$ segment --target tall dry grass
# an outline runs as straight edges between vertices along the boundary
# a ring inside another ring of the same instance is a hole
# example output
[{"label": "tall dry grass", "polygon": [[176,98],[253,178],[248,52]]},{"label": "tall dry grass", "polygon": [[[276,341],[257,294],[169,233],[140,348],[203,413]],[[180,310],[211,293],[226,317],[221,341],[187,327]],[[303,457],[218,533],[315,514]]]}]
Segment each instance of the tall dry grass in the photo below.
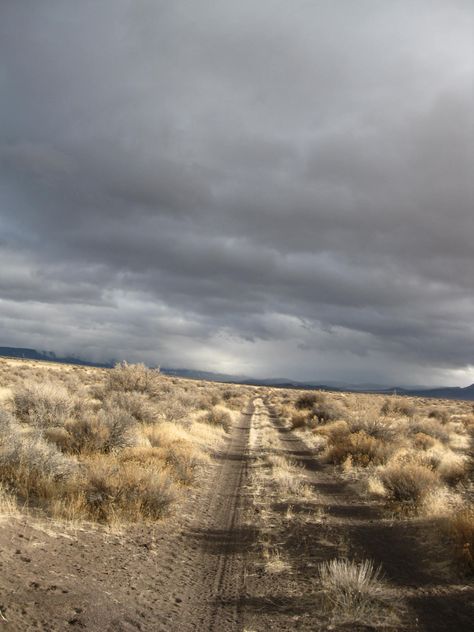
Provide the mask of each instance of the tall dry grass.
[{"label": "tall dry grass", "polygon": [[18,361],[0,365],[0,387],[8,388],[9,394],[0,410],[0,481],[3,507],[7,507],[7,500],[34,511],[42,511],[53,517],[74,520],[90,520],[107,523],[155,520],[166,514],[186,487],[195,483],[199,471],[209,460],[210,454],[222,444],[236,414],[235,409],[244,405],[248,398],[245,389],[168,378],[145,366],[122,363],[110,370],[34,364]]}]

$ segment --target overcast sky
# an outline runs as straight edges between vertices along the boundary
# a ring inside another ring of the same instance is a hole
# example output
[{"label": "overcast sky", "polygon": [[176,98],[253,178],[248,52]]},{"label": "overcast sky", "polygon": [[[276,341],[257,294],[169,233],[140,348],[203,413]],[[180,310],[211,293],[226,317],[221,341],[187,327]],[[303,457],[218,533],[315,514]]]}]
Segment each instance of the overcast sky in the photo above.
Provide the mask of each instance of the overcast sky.
[{"label": "overcast sky", "polygon": [[0,345],[26,346],[95,359],[124,358],[157,364],[263,376],[282,376],[308,379],[466,385],[474,380],[474,5],[472,0],[53,0],[0,0]]}]

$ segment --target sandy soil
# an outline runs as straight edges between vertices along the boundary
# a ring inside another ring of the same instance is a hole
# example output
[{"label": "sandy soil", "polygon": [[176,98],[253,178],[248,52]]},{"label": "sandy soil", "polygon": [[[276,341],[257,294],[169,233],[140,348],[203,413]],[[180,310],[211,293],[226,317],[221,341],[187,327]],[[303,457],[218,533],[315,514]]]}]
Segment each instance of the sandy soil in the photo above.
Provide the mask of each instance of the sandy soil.
[{"label": "sandy soil", "polygon": [[[263,412],[278,431],[278,451],[297,460],[303,468],[308,485],[314,486],[314,498],[291,504],[292,520],[288,520],[288,503],[269,496],[271,536],[288,561],[287,569],[279,573],[267,573],[261,559],[262,511],[251,482],[252,469],[258,466],[258,443],[251,442],[251,426],[258,423],[252,402],[231,430],[226,448],[202,474],[202,483],[178,506],[173,517],[154,526],[138,526],[118,534],[97,528],[69,529],[23,517],[4,520],[0,527],[0,610],[5,620],[0,619],[0,629],[7,631],[62,631],[72,629],[108,632],[141,630],[149,632],[226,631],[261,632],[271,627],[274,631],[334,629],[319,609],[317,563],[341,554],[359,558],[369,557],[382,564],[395,601],[403,604],[397,626],[391,629],[460,632],[472,630],[474,590],[463,581],[454,582],[436,562],[442,556],[423,541],[423,524],[390,522],[379,505],[362,503],[348,483],[334,477],[333,469],[322,466],[309,448],[276,417],[268,401]],[[370,623],[348,630],[373,630]]]}]

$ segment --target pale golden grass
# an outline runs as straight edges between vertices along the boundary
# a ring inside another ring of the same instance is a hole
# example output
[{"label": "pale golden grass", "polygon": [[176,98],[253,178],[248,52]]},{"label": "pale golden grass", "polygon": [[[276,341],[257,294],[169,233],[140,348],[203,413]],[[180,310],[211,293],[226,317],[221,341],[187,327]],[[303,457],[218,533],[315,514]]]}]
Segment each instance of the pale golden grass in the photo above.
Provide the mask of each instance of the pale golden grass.
[{"label": "pale golden grass", "polygon": [[319,566],[319,577],[323,593],[323,607],[330,615],[334,624],[365,624],[370,623],[371,627],[377,628],[390,627],[398,624],[399,618],[390,598],[390,591],[382,579],[380,567],[375,567],[372,561],[366,560],[359,563],[345,559],[336,559],[323,563]]},{"label": "pale golden grass", "polygon": [[8,492],[2,484],[0,484],[0,521],[12,517],[17,517],[20,513],[16,497],[12,494]]},{"label": "pale golden grass", "polygon": [[[325,403],[338,409],[341,413],[338,419],[314,422],[311,416],[316,400],[311,392],[306,398],[302,392],[275,393],[275,408],[288,421],[293,420],[294,429],[308,447],[312,447],[322,460],[336,466],[343,477],[352,480],[354,490],[358,490],[363,499],[384,501],[391,517],[401,516],[405,519],[422,519],[427,526],[427,537],[440,538],[441,524],[447,525],[444,530],[452,544],[451,559],[460,561],[462,567],[472,571],[472,483],[473,464],[470,452],[474,435],[473,403],[460,401],[438,401],[426,399],[351,393],[324,393]],[[295,405],[298,400],[304,403],[303,407]]]},{"label": "pale golden grass", "polygon": [[44,513],[45,518],[63,520],[77,523],[93,521],[116,526],[130,522],[156,520],[168,512],[185,487],[194,483],[199,470],[224,443],[227,429],[238,417],[238,410],[227,408],[246,401],[250,393],[245,387],[234,388],[166,377],[141,365],[122,364],[111,370],[11,361],[0,364],[1,386],[13,394],[0,411],[0,481],[8,490],[8,496],[2,495],[4,507],[12,507],[10,500]]},{"label": "pale golden grass", "polygon": [[289,561],[285,559],[281,552],[277,547],[273,546],[269,543],[264,543],[262,549],[262,556],[264,560],[264,567],[267,574],[280,574],[291,570],[291,565]]},{"label": "pale golden grass", "polygon": [[10,401],[12,397],[12,389],[7,387],[0,387],[0,404],[5,404],[5,403]]},{"label": "pale golden grass", "polygon": [[302,478],[304,475],[302,470],[289,460],[282,456],[271,455],[266,458],[266,462],[271,466],[271,479],[278,488],[282,499],[287,499],[288,497],[309,498],[313,495],[310,486]]}]

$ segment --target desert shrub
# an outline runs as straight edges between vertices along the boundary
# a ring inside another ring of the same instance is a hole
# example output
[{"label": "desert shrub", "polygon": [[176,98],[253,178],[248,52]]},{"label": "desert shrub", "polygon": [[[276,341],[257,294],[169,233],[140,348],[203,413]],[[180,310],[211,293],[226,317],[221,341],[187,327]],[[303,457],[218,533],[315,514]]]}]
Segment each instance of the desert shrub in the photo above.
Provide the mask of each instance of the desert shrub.
[{"label": "desert shrub", "polygon": [[417,432],[413,434],[413,444],[416,448],[424,450],[428,450],[436,445],[436,440],[431,436],[423,432]]},{"label": "desert shrub", "polygon": [[470,469],[470,465],[466,457],[459,455],[447,450],[444,452],[443,457],[440,461],[437,470],[442,480],[449,485],[453,486],[465,480],[469,477]]},{"label": "desert shrub", "polygon": [[429,412],[428,417],[431,418],[437,419],[439,421],[444,424],[448,422],[450,417],[449,413],[445,410],[444,409],[434,408]]},{"label": "desert shrub", "polygon": [[106,407],[123,410],[139,422],[144,423],[150,423],[156,420],[157,416],[157,411],[147,394],[135,391],[128,391],[126,392],[113,392],[106,401]]},{"label": "desert shrub", "polygon": [[450,435],[446,428],[436,419],[433,418],[429,419],[422,419],[414,421],[409,428],[409,434],[413,435],[421,432],[432,437],[437,440],[447,444],[450,439]]},{"label": "desert shrub", "polygon": [[381,578],[381,569],[374,567],[373,562],[366,560],[360,563],[353,562],[346,559],[336,559],[323,563],[319,566],[319,576],[325,599],[326,609],[330,611],[335,619],[342,623],[370,622],[373,627],[384,623],[394,615],[389,606],[387,590]]},{"label": "desert shrub", "polygon": [[75,454],[101,452],[105,452],[109,451],[110,439],[110,430],[100,417],[93,415],[83,418],[66,422],[64,429],[65,433],[58,433],[55,428],[52,434],[48,433],[47,438],[53,441],[61,450]]},{"label": "desert shrub", "polygon": [[386,441],[392,439],[396,433],[396,427],[386,419],[375,416],[368,416],[356,417],[348,420],[349,429],[353,432],[359,432],[361,431],[368,435],[377,439],[385,440]]},{"label": "desert shrub", "polygon": [[41,382],[25,381],[22,385],[15,389],[13,398],[15,414],[21,421],[44,427],[62,425],[74,409],[74,401],[68,390],[61,383],[55,382]]},{"label": "desert shrub", "polygon": [[142,364],[129,364],[125,361],[116,365],[113,369],[109,370],[106,377],[105,386],[106,390],[126,392],[135,391],[141,393],[146,393],[151,396],[158,395],[161,389],[159,369],[151,369]]},{"label": "desert shrub", "polygon": [[112,406],[108,406],[94,414],[78,419],[68,420],[64,427],[68,435],[55,433],[51,438],[62,450],[76,454],[100,452],[105,453],[132,445],[136,442],[136,420],[126,411]]},{"label": "desert shrub", "polygon": [[232,417],[229,411],[222,407],[214,406],[207,414],[205,417],[205,421],[210,424],[215,425],[222,426],[227,432],[231,425],[232,421]]},{"label": "desert shrub", "polygon": [[170,479],[160,467],[152,468],[150,466],[145,469],[138,467],[136,463],[109,462],[101,460],[97,460],[89,465],[83,490],[84,509],[91,518],[97,521],[108,523],[116,521],[147,519],[155,520],[163,516],[169,509],[176,496],[176,492]]},{"label": "desert shrub", "polygon": [[320,401],[313,406],[311,412],[313,418],[317,419],[319,423],[323,424],[340,419],[345,416],[345,412],[342,410],[340,406],[335,403],[327,401]]},{"label": "desert shrub", "polygon": [[222,396],[223,401],[228,402],[235,398],[239,398],[241,394],[240,390],[236,388],[228,388],[224,390],[223,389]]},{"label": "desert shrub", "polygon": [[318,427],[315,431],[318,435],[326,436],[330,441],[334,443],[338,442],[341,438],[350,433],[349,427],[346,421],[342,420],[337,420]]},{"label": "desert shrub", "polygon": [[26,435],[12,429],[7,442],[3,442],[0,448],[0,480],[14,493],[24,499],[35,497],[47,499],[55,495],[61,487],[61,483],[74,476],[78,470],[77,461],[64,455],[53,445],[44,440],[40,433],[32,432]]},{"label": "desert shrub", "polygon": [[326,398],[320,393],[304,393],[298,397],[294,405],[297,410],[309,410],[313,408],[317,404],[321,403]]},{"label": "desert shrub", "polygon": [[185,394],[179,394],[173,393],[168,395],[165,399],[160,402],[160,411],[167,421],[176,422],[183,422],[188,417],[196,402],[192,396]]},{"label": "desert shrub", "polygon": [[55,426],[44,429],[43,433],[43,437],[49,442],[55,444],[58,449],[62,452],[73,452],[71,442],[71,436],[66,427],[62,426]]},{"label": "desert shrub", "polygon": [[292,429],[303,428],[307,426],[309,421],[310,417],[306,411],[306,413],[302,412],[296,412],[291,416],[290,421]]},{"label": "desert shrub", "polygon": [[127,447],[134,444],[135,440],[136,422],[134,418],[126,411],[110,406],[112,407],[106,407],[98,413],[98,420],[107,427],[109,435],[105,451],[110,451],[114,449]]},{"label": "desert shrub", "polygon": [[416,411],[415,405],[409,401],[401,397],[393,396],[386,399],[381,408],[381,415],[392,415],[396,414],[403,415],[409,417],[413,417]]},{"label": "desert shrub", "polygon": [[421,502],[430,491],[439,484],[439,478],[432,470],[425,466],[419,464],[411,463],[404,464],[400,463],[396,463],[388,466],[380,472],[380,478],[388,494],[389,498],[397,502],[417,504]]},{"label": "desert shrub", "polygon": [[391,448],[386,443],[379,439],[368,435],[364,432],[357,432],[344,435],[340,437],[329,446],[325,454],[325,459],[329,462],[335,464],[341,464],[345,462],[349,459],[354,466],[366,467],[372,464],[379,465],[386,462],[391,452]]},{"label": "desert shrub", "polygon": [[[148,449],[148,453],[153,452],[171,471],[174,477],[184,484],[189,484],[194,480],[197,466],[207,462],[209,458],[205,451],[211,444],[211,438],[207,435],[211,434],[215,441],[218,434],[214,428],[204,423],[195,424],[188,430],[181,426],[168,422],[158,425],[151,425],[144,428],[145,436],[152,447]],[[205,441],[201,444],[198,434],[205,432]],[[126,452],[137,452],[137,448]]]},{"label": "desert shrub", "polygon": [[178,481],[186,485],[190,485],[194,481],[196,474],[196,470],[199,465],[206,461],[204,455],[198,451],[190,442],[176,442],[168,447],[164,460],[165,464],[171,468],[173,474]]},{"label": "desert shrub", "polygon": [[181,441],[158,447],[142,447],[125,449],[119,456],[119,460],[123,463],[130,462],[134,462],[141,466],[146,468],[153,467],[160,463],[172,477],[181,484],[185,485],[189,485],[193,483],[196,477],[196,470],[199,465],[207,462],[207,455],[196,449],[196,447],[187,441]]},{"label": "desert shrub", "polygon": [[474,573],[474,508],[472,507],[461,509],[450,516],[447,522],[447,533],[454,545],[455,554],[456,558],[464,569],[469,573]]}]

